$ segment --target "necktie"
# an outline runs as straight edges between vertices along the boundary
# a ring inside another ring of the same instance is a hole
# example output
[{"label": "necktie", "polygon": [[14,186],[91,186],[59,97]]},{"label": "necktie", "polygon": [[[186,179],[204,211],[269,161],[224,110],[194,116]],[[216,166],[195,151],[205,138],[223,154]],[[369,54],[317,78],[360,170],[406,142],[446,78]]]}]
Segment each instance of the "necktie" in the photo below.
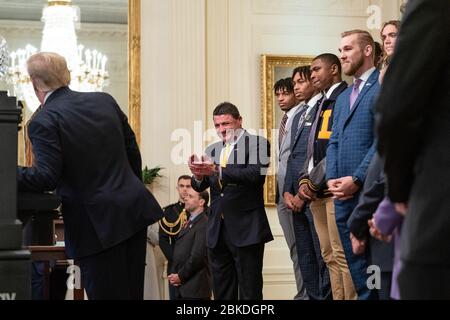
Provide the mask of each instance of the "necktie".
[{"label": "necktie", "polygon": [[352,109],[355,102],[359,94],[359,87],[362,81],[361,79],[357,79],[354,81],[354,85],[350,96],[350,110]]},{"label": "necktie", "polygon": [[225,149],[223,149],[220,162],[220,166],[224,168],[227,166],[228,158],[229,157],[230,145],[228,142],[225,146]]},{"label": "necktie", "polygon": [[285,113],[280,124],[279,133],[279,146],[280,148],[285,134],[286,132],[286,125],[288,118],[287,113]]}]

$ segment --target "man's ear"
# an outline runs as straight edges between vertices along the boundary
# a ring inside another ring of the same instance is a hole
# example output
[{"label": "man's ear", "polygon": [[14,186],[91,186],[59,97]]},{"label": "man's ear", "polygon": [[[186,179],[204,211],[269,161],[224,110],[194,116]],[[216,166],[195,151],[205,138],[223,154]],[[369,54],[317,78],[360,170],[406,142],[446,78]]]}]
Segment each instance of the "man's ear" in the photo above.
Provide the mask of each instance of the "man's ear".
[{"label": "man's ear", "polygon": [[364,55],[367,56],[372,56],[373,54],[373,47],[370,45],[366,45],[366,47],[364,49]]}]

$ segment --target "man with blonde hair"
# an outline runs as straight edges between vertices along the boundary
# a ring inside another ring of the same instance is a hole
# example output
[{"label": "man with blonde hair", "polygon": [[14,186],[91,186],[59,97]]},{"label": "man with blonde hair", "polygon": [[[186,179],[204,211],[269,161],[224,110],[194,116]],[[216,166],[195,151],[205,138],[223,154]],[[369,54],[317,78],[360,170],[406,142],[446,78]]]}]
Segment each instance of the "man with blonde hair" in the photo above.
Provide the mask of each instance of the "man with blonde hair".
[{"label": "man with blonde hair", "polygon": [[374,66],[374,42],[371,36],[367,31],[359,30],[352,30],[343,33],[339,49],[342,68],[345,74],[354,78],[354,83],[336,98],[333,127],[326,156],[326,177],[328,189],[332,194],[334,199],[336,222],[347,262],[359,299],[366,299],[374,297],[375,292],[369,289],[366,283],[367,279],[367,261],[364,254],[354,253],[352,249],[351,239],[356,240],[350,233],[347,225],[347,221],[358,201],[360,190],[365,179],[368,167],[375,151],[374,120],[374,114],[373,110],[375,99],[379,90],[378,78],[379,73]]},{"label": "man with blonde hair", "polygon": [[18,167],[18,189],[24,191],[42,192],[55,190],[62,201],[62,211],[64,220],[66,253],[68,257],[79,261],[84,285],[89,299],[143,299],[143,293],[147,226],[159,220],[163,215],[161,207],[141,182],[141,158],[134,134],[125,116],[113,98],[105,93],[82,93],[69,90],[70,76],[65,59],[56,53],[41,52],[31,56],[26,63],[35,93],[42,107],[28,125],[28,134],[33,147],[34,158],[33,167]]}]

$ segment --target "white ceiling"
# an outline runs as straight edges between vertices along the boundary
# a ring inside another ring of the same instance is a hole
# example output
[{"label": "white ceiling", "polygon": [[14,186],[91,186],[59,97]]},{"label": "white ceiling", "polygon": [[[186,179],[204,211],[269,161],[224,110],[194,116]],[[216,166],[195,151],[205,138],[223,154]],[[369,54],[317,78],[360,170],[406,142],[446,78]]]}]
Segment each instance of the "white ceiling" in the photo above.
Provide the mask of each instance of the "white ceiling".
[{"label": "white ceiling", "polygon": [[[100,23],[108,23],[127,24],[127,20],[128,0],[72,0],[72,5],[80,7],[81,17],[81,22]],[[0,20],[25,20],[40,21],[43,7],[47,4],[47,0],[0,0]]]}]

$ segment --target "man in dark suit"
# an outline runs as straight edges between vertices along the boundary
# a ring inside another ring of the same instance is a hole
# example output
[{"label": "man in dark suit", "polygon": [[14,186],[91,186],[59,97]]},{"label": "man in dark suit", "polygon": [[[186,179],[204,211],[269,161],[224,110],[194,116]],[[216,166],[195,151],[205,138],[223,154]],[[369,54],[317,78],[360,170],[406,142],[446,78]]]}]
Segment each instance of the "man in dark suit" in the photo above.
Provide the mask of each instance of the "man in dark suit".
[{"label": "man in dark suit", "polygon": [[79,261],[85,288],[90,299],[143,299],[143,293],[147,226],[157,221],[162,215],[162,209],[140,180],[141,174],[141,158],[134,134],[128,124],[127,119],[113,98],[108,94],[75,92],[69,89],[70,75],[64,58],[58,54],[41,52],[30,57],[27,63],[28,71],[36,94],[43,107],[28,125],[29,137],[33,146],[34,162],[32,167],[18,167],[18,190],[40,192],[55,190],[61,199],[65,230],[66,253],[69,257]]},{"label": "man in dark suit", "polygon": [[378,77],[379,73],[374,66],[374,40],[367,31],[357,30],[343,32],[339,50],[343,70],[346,75],[354,77],[354,83],[337,98],[335,108],[333,128],[327,151],[326,173],[327,185],[334,198],[336,221],[346,258],[359,299],[366,299],[373,298],[377,295],[367,287],[367,271],[368,265],[367,257],[363,255],[357,255],[353,253],[347,221],[358,201],[360,189],[366,177],[367,169],[375,151],[374,120],[374,101],[377,96],[379,89]]},{"label": "man in dark suit", "polygon": [[[177,185],[177,189],[179,196],[178,201],[163,208],[164,216],[159,222],[159,245],[163,253],[167,260],[167,269],[168,273],[172,269],[173,253],[177,237],[181,230],[184,223],[188,217],[184,205],[184,201],[191,187],[191,177],[187,175],[183,175],[178,178]],[[171,300],[175,298],[176,291],[173,286],[169,286],[169,297]]]},{"label": "man in dark suit", "polygon": [[322,257],[329,271],[332,291],[334,300],[348,300],[356,298],[356,293],[346,261],[336,224],[335,211],[333,199],[327,189],[325,178],[326,151],[332,130],[334,106],[337,98],[347,87],[347,83],[341,78],[341,64],[337,55],[326,53],[314,58],[311,65],[311,81],[316,89],[324,93],[324,99],[318,110],[308,139],[307,152],[307,157],[300,175],[299,197],[303,200],[310,203],[310,208],[314,221],[314,225],[319,238]]},{"label": "man in dark suit", "polygon": [[387,175],[388,195],[393,202],[397,203],[396,209],[406,214],[402,228],[401,245],[402,270],[399,276],[400,295],[402,299],[450,299],[450,276],[449,272],[450,260],[450,223],[448,190],[450,189],[450,151],[448,142],[450,138],[450,90],[450,63],[448,57],[450,46],[450,22],[448,15],[450,4],[449,0],[409,0],[400,30],[395,54],[385,77],[381,94],[377,106],[379,112],[378,127],[379,141],[378,150],[385,159],[385,171]]},{"label": "man in dark suit", "polygon": [[317,109],[321,102],[322,94],[313,85],[310,77],[311,73],[309,65],[296,68],[293,72],[294,92],[297,98],[306,102],[292,120],[291,129],[290,154],[287,162],[286,175],[283,191],[283,196],[287,207],[293,211],[293,224],[300,267],[307,294],[310,299],[318,300],[331,298],[331,292],[329,274],[320,252],[320,246],[309,205],[299,198],[298,194],[300,173],[306,159],[307,151],[307,143],[312,124],[315,118]]},{"label": "man in dark suit", "polygon": [[175,299],[202,300],[210,300],[211,296],[211,276],[208,263],[206,241],[206,232],[208,220],[207,215],[207,207],[209,199],[209,193],[205,191],[199,193],[194,190],[190,189],[184,199],[186,211],[190,214],[189,219],[184,224],[178,236],[173,255],[173,264],[168,276],[169,284],[175,288]]},{"label": "man in dark suit", "polygon": [[268,141],[262,137],[250,134],[242,128],[242,119],[236,106],[228,102],[218,104],[213,113],[214,125],[221,141],[208,146],[201,162],[195,155],[191,156],[189,166],[193,174],[192,181],[192,188],[200,193],[209,187],[212,199],[210,215],[208,221],[207,244],[210,263],[213,279],[213,289],[215,299],[249,299],[258,300],[262,299],[263,280],[262,275],[264,248],[266,242],[273,240],[264,206],[263,188],[270,158],[270,147]]}]

